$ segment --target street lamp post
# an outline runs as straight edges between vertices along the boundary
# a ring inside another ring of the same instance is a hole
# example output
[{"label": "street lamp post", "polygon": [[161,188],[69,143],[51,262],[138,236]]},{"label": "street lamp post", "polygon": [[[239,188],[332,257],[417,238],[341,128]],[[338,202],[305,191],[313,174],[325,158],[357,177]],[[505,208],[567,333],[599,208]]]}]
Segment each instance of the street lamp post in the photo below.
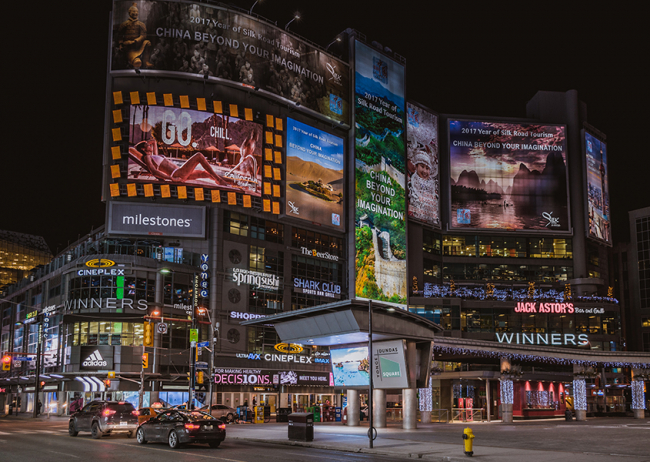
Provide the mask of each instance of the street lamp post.
[{"label": "street lamp post", "polygon": [[372,325],[373,313],[372,300],[369,300],[369,306],[368,304],[369,314],[368,340],[369,346],[368,345],[369,361],[369,391],[368,404],[369,426],[368,434],[369,442],[369,448],[373,448],[374,434],[375,430],[373,426],[373,376],[374,373],[373,367],[373,349],[372,338],[373,334]]}]

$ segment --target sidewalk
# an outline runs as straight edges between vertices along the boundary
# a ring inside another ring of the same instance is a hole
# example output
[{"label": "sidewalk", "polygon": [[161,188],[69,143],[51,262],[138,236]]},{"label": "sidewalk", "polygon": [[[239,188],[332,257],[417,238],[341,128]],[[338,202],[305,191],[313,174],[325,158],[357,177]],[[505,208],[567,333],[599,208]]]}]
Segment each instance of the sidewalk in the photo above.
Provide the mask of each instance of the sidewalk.
[{"label": "sidewalk", "polygon": [[[272,423],[260,425],[228,425],[226,442],[230,440],[237,440],[318,448],[327,450],[384,455],[401,459],[412,458],[433,461],[455,462],[468,460],[464,454],[462,434],[463,426],[453,426],[458,429],[458,443],[454,444],[433,442],[438,424],[420,424],[417,430],[403,430],[399,425],[377,430],[378,434],[373,449],[369,449],[367,433],[368,427],[349,427],[338,424],[315,424],[314,429],[314,442],[289,441],[287,437],[287,424]],[[573,462],[604,462],[613,460],[613,455],[601,453],[572,452],[572,447],[567,447],[567,451],[548,450],[537,450],[488,446],[490,442],[481,438],[480,429],[481,424],[472,425],[476,438],[474,442],[474,458],[486,461],[515,462],[532,462],[569,460]],[[619,454],[627,461],[648,461],[650,457]],[[644,432],[637,435],[644,438],[648,435]]]}]

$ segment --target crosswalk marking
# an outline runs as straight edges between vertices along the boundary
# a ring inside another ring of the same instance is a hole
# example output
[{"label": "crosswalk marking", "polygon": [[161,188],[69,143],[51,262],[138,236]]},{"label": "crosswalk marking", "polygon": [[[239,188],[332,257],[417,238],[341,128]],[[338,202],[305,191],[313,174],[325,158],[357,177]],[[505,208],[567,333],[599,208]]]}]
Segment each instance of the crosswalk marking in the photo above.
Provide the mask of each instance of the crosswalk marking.
[{"label": "crosswalk marking", "polygon": [[4,432],[0,431],[0,435],[10,435],[11,433]]}]

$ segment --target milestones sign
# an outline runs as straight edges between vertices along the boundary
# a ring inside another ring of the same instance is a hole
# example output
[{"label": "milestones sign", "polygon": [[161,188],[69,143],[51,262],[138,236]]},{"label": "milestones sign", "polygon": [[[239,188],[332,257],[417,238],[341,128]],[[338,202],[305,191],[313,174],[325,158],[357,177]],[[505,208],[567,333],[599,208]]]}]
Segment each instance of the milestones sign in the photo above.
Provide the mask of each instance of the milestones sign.
[{"label": "milestones sign", "polygon": [[108,235],[122,235],[169,236],[179,237],[206,238],[205,221],[206,207],[190,206],[176,206],[115,201],[111,200],[109,204]]}]

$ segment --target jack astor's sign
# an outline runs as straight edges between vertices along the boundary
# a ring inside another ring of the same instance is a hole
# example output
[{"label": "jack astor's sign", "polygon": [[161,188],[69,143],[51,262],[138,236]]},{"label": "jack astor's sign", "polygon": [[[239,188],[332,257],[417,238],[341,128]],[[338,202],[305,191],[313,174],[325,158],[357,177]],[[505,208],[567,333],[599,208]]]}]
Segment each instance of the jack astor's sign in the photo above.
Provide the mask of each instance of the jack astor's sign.
[{"label": "jack astor's sign", "polygon": [[515,312],[522,313],[554,313],[569,314],[574,313],[574,307],[573,303],[554,303],[532,302],[518,302],[514,309]]}]

